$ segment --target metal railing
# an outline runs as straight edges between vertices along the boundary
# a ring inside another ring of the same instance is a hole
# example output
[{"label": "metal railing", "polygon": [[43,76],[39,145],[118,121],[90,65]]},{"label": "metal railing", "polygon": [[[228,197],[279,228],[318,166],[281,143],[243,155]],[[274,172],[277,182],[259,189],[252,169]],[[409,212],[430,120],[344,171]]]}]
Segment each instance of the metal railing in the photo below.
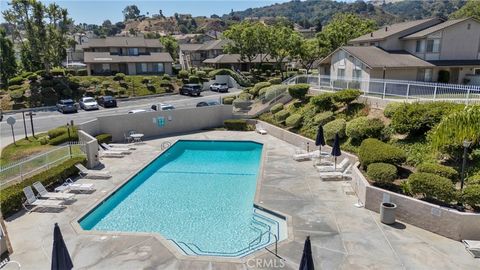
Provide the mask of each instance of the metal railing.
[{"label": "metal railing", "polygon": [[84,144],[73,142],[66,145],[58,147],[54,149],[44,153],[21,160],[0,166],[0,188],[4,188],[17,182],[22,181],[26,178],[58,164],[61,162],[73,157],[85,155],[83,148]]},{"label": "metal railing", "polygon": [[284,84],[292,84],[307,83],[311,85],[314,90],[323,91],[337,91],[345,89],[357,89],[363,92],[364,96],[370,96],[385,99],[424,100],[431,101],[449,101],[470,104],[480,103],[480,86],[476,85],[466,85],[452,84],[436,83],[416,81],[392,80],[374,79],[354,79],[342,77],[337,77],[322,75],[299,75],[284,81]]}]

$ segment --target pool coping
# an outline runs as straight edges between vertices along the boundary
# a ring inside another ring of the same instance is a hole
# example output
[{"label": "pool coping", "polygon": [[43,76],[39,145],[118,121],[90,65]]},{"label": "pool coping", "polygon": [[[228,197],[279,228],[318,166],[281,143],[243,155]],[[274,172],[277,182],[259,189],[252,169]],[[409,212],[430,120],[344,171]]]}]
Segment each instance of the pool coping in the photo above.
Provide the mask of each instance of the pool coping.
[{"label": "pool coping", "polygon": [[265,171],[266,149],[268,144],[259,142],[254,140],[203,140],[175,139],[172,143],[170,147],[162,150],[152,158],[142,164],[139,169],[131,173],[122,181],[111,190],[104,195],[70,221],[70,225],[75,233],[82,235],[111,236],[137,236],[152,237],[156,239],[178,259],[182,260],[205,261],[214,262],[237,263],[244,264],[256,257],[270,253],[279,258],[278,254],[274,254],[270,250],[275,247],[275,243],[263,247],[247,255],[240,257],[202,256],[204,255],[187,255],[181,252],[181,248],[172,240],[165,238],[162,234],[155,232],[132,232],[84,230],[78,222],[85,216],[91,212],[104,201],[115,193],[150,164],[179,141],[206,141],[251,142],[263,145],[262,146],[261,160],[257,177],[257,184],[254,198],[253,207],[258,206],[264,211],[271,212],[284,217],[287,228],[287,238],[277,242],[277,248],[278,248],[294,240],[293,233],[293,225],[291,216],[280,211],[271,209],[263,206],[263,202],[260,199],[261,184],[263,181]]}]

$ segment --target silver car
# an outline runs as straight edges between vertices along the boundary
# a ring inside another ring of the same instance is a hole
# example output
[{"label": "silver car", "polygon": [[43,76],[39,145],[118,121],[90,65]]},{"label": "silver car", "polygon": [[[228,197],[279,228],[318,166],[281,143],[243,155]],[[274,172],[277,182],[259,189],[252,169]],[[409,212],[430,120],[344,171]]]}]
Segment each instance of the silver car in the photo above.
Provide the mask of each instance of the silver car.
[{"label": "silver car", "polygon": [[96,100],[91,97],[84,97],[80,99],[80,107],[84,110],[98,110],[99,108],[99,106]]},{"label": "silver car", "polygon": [[211,91],[224,92],[228,92],[228,88],[229,89],[227,84],[225,83],[212,83],[214,84],[210,85],[210,89]]}]

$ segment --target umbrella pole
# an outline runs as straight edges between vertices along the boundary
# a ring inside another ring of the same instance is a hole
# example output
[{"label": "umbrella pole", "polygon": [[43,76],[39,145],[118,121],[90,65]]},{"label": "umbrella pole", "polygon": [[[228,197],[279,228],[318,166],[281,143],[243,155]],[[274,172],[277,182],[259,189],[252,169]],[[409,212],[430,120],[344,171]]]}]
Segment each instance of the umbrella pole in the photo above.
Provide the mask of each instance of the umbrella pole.
[{"label": "umbrella pole", "polygon": [[334,162],[334,169],[336,172],[336,168],[337,158],[335,155]]}]

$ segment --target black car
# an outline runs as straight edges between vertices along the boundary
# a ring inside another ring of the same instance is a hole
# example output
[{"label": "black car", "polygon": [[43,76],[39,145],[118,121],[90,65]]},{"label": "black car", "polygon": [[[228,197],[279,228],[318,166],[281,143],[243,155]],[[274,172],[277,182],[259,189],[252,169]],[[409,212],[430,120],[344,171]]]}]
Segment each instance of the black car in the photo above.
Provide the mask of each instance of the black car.
[{"label": "black car", "polygon": [[76,113],[78,110],[76,105],[74,101],[70,99],[65,99],[67,100],[60,100],[56,105],[58,111],[64,113]]},{"label": "black car", "polygon": [[115,98],[111,96],[100,96],[97,101],[99,105],[105,108],[113,107],[117,107],[117,102]]},{"label": "black car", "polygon": [[201,102],[197,103],[196,107],[200,107],[211,106],[220,105],[220,103],[216,101],[207,101],[205,102]]},{"label": "black car", "polygon": [[197,84],[186,84],[181,87],[179,92],[181,95],[200,96],[202,89],[201,85]]}]

